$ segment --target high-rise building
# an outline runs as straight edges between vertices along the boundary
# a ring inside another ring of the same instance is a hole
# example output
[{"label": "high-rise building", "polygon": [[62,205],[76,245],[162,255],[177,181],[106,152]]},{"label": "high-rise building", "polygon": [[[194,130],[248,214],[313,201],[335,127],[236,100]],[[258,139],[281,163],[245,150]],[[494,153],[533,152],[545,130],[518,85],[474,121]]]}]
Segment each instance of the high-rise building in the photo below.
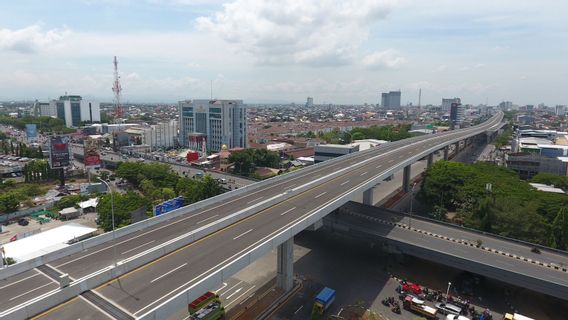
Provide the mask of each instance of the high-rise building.
[{"label": "high-rise building", "polygon": [[70,95],[60,96],[59,100],[52,100],[50,103],[50,110],[55,111],[56,117],[65,121],[65,127],[79,127],[82,122],[90,123],[101,122],[100,111],[100,104],[96,102],[82,100],[82,96]]},{"label": "high-rise building", "polygon": [[464,121],[465,119],[465,110],[464,106],[459,103],[453,103],[451,104],[450,111],[450,119],[452,127],[460,127]]},{"label": "high-rise building", "polygon": [[247,144],[247,129],[246,108],[241,100],[199,100],[187,100],[179,102],[179,141],[180,145],[187,147],[193,147],[191,139],[196,137],[200,138],[205,137],[208,151],[220,151],[224,144],[229,148],[233,148],[237,147],[246,148]]},{"label": "high-rise building", "polygon": [[499,108],[506,111],[512,109],[513,105],[514,104],[510,101],[503,101],[499,104]]},{"label": "high-rise building", "polygon": [[307,100],[305,105],[308,109],[309,108],[313,107],[314,103],[313,105],[313,97],[307,97]]},{"label": "high-rise building", "polygon": [[397,109],[401,107],[401,92],[400,90],[398,91],[391,91],[387,93],[382,93],[381,98],[381,107],[387,109]]},{"label": "high-rise building", "polygon": [[52,117],[54,118],[57,117],[57,110],[55,104],[48,103],[42,102],[36,102],[36,107],[37,107],[36,111],[39,116]]},{"label": "high-rise building", "polygon": [[556,115],[558,116],[562,116],[566,115],[567,106],[563,105],[556,105],[555,110]]},{"label": "high-rise building", "polygon": [[160,122],[144,129],[144,136],[145,143],[150,145],[150,149],[152,150],[160,148],[164,148],[167,149],[176,147],[178,135],[178,120],[169,120],[171,121]]},{"label": "high-rise building", "polygon": [[449,112],[453,103],[461,104],[461,99],[456,97],[457,98],[443,98],[442,101],[441,110],[445,112]]}]

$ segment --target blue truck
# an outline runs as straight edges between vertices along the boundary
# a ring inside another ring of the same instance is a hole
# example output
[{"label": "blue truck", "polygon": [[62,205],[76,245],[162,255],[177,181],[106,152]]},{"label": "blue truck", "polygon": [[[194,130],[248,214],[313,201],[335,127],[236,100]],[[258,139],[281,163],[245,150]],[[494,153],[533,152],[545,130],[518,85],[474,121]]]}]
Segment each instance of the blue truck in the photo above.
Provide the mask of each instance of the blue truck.
[{"label": "blue truck", "polygon": [[336,292],[335,290],[327,287],[324,287],[319,293],[316,297],[315,300],[312,312],[312,320],[320,319],[323,314],[325,310],[327,310],[334,301],[335,300]]}]

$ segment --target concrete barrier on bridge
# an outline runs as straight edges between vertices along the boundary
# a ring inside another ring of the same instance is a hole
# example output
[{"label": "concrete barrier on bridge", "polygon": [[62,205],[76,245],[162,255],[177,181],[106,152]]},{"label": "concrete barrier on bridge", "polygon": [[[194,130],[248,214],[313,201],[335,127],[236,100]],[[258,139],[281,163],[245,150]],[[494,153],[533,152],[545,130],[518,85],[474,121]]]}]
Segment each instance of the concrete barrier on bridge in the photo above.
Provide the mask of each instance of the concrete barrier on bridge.
[{"label": "concrete barrier on bridge", "polygon": [[[35,299],[1,313],[0,317],[7,316],[11,319],[24,319],[37,314],[42,311],[62,303],[72,297],[110,281],[124,274],[151,262],[193,242],[229,226],[242,219],[246,218],[278,203],[284,200],[280,197],[290,198],[310,188],[310,185],[304,185],[289,193],[284,193],[268,199],[246,209],[235,213],[170,240],[131,257],[118,262],[117,267],[109,267],[74,281],[70,286],[53,291],[39,299]],[[269,251],[272,247],[264,246],[262,251],[256,251],[252,261]],[[321,179],[332,179],[342,174],[341,170]],[[233,272],[228,277],[244,267],[240,265],[233,265]],[[251,261],[250,257],[238,261],[246,261],[248,266]],[[302,225],[302,230],[309,225]],[[227,274],[231,270],[223,270]]]},{"label": "concrete barrier on bridge", "polygon": [[[277,248],[278,246],[305,229],[331,212],[340,207],[363,189],[377,183],[372,181],[381,180],[391,175],[390,170],[381,175],[370,179],[362,184],[351,189],[341,195],[331,202],[321,206],[310,212],[284,227],[278,230],[276,234],[268,237],[268,239],[255,247],[248,249],[244,255],[231,261],[220,267],[223,275],[221,279],[217,278],[216,274],[210,277],[204,274],[203,281],[209,283],[209,286],[190,286],[184,290],[147,313],[140,316],[139,319],[160,319],[172,314],[174,310],[179,310],[199,296],[204,292],[216,287],[231,276],[268,252]],[[172,313],[166,314],[164,310],[170,310]]]},{"label": "concrete barrier on bridge", "polygon": [[[253,206],[195,230],[122,261],[115,267],[105,269],[75,281],[68,287],[55,290],[47,294],[1,313],[0,317],[8,317],[12,319],[22,319],[30,317],[61,303],[83,292],[96,287],[182,247],[194,241],[226,227],[263,209]],[[205,291],[209,290],[223,281],[242,268],[311,225],[350,200],[354,195],[375,185],[405,166],[430,153],[440,149],[440,145],[448,145],[464,139],[466,137],[460,137],[437,145],[412,157],[401,163],[395,164],[388,170],[347,191],[333,201],[310,212],[286,227],[279,235],[250,250],[247,254],[249,259],[245,257],[233,260],[240,265],[231,263],[220,268],[221,275],[214,271],[206,276],[197,283],[200,287],[191,286],[183,292],[169,299],[166,306],[161,305],[159,312],[155,309],[143,315],[139,319],[161,319],[167,310],[178,307],[177,304],[191,302]],[[121,236],[143,229],[142,225],[146,222],[145,228],[156,223],[156,219],[168,220],[226,198],[220,195],[180,209],[168,214],[143,221],[122,229]],[[297,188],[292,192],[281,194],[282,198],[278,196],[261,202],[265,208],[291,197],[310,188],[310,183]],[[84,250],[86,244],[92,246],[105,242],[103,237],[112,237],[112,233],[108,233],[73,245],[67,250]],[[42,257],[30,261],[26,266],[30,268],[46,263],[48,259],[56,260],[55,256],[64,252],[54,252],[48,257]],[[262,182],[238,189],[232,196],[264,186]],[[319,179],[331,180],[343,173],[343,169],[329,175]],[[275,178],[279,180],[292,177],[292,174]],[[328,163],[347,159],[344,157],[326,162]],[[360,156],[365,153],[353,153],[350,157]],[[293,175],[304,175],[307,171],[300,171]],[[371,157],[358,164],[370,161]],[[9,267],[2,271],[9,271]],[[272,182],[278,180],[268,180]],[[207,288],[203,290],[199,287]]]},{"label": "concrete barrier on bridge", "polygon": [[[243,187],[236,190],[213,197],[175,210],[166,214],[144,220],[116,230],[115,233],[117,239],[139,231],[149,229],[158,224],[172,220],[204,208],[215,203],[226,204],[226,200],[237,197],[243,194],[264,188],[276,182],[302,176],[313,171],[317,170],[323,166],[323,162],[311,166],[303,170],[282,175]],[[0,270],[0,279],[4,279],[29,270],[39,266],[80,252],[92,247],[111,241],[114,238],[112,232],[108,232],[101,235],[78,242],[66,247],[29,260],[23,261],[6,267]],[[362,157],[374,150],[370,149],[360,153],[353,153],[340,158],[335,158],[325,162],[328,165],[354,157]],[[385,149],[401,144],[400,141],[387,145],[383,145]],[[333,175],[333,177],[328,176],[318,179],[319,181],[332,179],[337,175]],[[281,202],[293,195],[291,193],[280,198]]]},{"label": "concrete barrier on bridge", "polygon": [[[549,281],[536,278],[519,270],[506,270],[499,266],[492,266],[488,264],[471,259],[461,257],[444,251],[440,251],[419,245],[410,244],[394,239],[386,237],[375,230],[359,225],[355,225],[343,222],[344,226],[349,230],[355,230],[359,233],[365,232],[369,235],[380,237],[393,245],[403,253],[438,263],[444,264],[458,269],[471,272],[492,278],[505,282],[515,284],[534,291],[544,293],[564,300],[568,300],[568,287],[551,280]],[[534,265],[542,266],[544,263],[525,258],[524,261],[532,261]]]}]

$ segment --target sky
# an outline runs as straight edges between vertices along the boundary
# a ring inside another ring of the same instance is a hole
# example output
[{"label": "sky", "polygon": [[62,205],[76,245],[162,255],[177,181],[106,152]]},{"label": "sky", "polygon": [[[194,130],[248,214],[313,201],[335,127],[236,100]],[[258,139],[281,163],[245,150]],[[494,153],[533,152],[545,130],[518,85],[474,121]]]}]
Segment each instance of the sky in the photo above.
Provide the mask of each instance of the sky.
[{"label": "sky", "polygon": [[112,101],[113,57],[118,56],[123,102],[174,102],[185,99],[209,98],[212,90],[214,98],[242,99],[247,103],[305,102],[307,96],[312,96],[315,103],[355,104],[378,103],[381,92],[401,89],[403,103],[418,104],[418,91],[422,88],[422,104],[440,104],[442,97],[461,97],[462,103],[495,105],[504,100],[520,104],[568,104],[568,0],[228,0],[45,0],[0,1],[0,101],[37,99],[43,102],[67,93],[105,102]]}]

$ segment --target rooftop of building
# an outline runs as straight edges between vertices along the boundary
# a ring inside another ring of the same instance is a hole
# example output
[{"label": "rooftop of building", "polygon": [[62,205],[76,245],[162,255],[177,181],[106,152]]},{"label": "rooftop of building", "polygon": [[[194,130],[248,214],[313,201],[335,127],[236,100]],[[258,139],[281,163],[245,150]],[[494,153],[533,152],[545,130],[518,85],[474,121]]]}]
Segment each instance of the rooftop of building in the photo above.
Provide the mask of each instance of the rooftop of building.
[{"label": "rooftop of building", "polygon": [[554,193],[565,194],[564,190],[551,186],[545,184],[535,183],[531,183],[529,184],[538,190],[538,191],[549,192]]}]

